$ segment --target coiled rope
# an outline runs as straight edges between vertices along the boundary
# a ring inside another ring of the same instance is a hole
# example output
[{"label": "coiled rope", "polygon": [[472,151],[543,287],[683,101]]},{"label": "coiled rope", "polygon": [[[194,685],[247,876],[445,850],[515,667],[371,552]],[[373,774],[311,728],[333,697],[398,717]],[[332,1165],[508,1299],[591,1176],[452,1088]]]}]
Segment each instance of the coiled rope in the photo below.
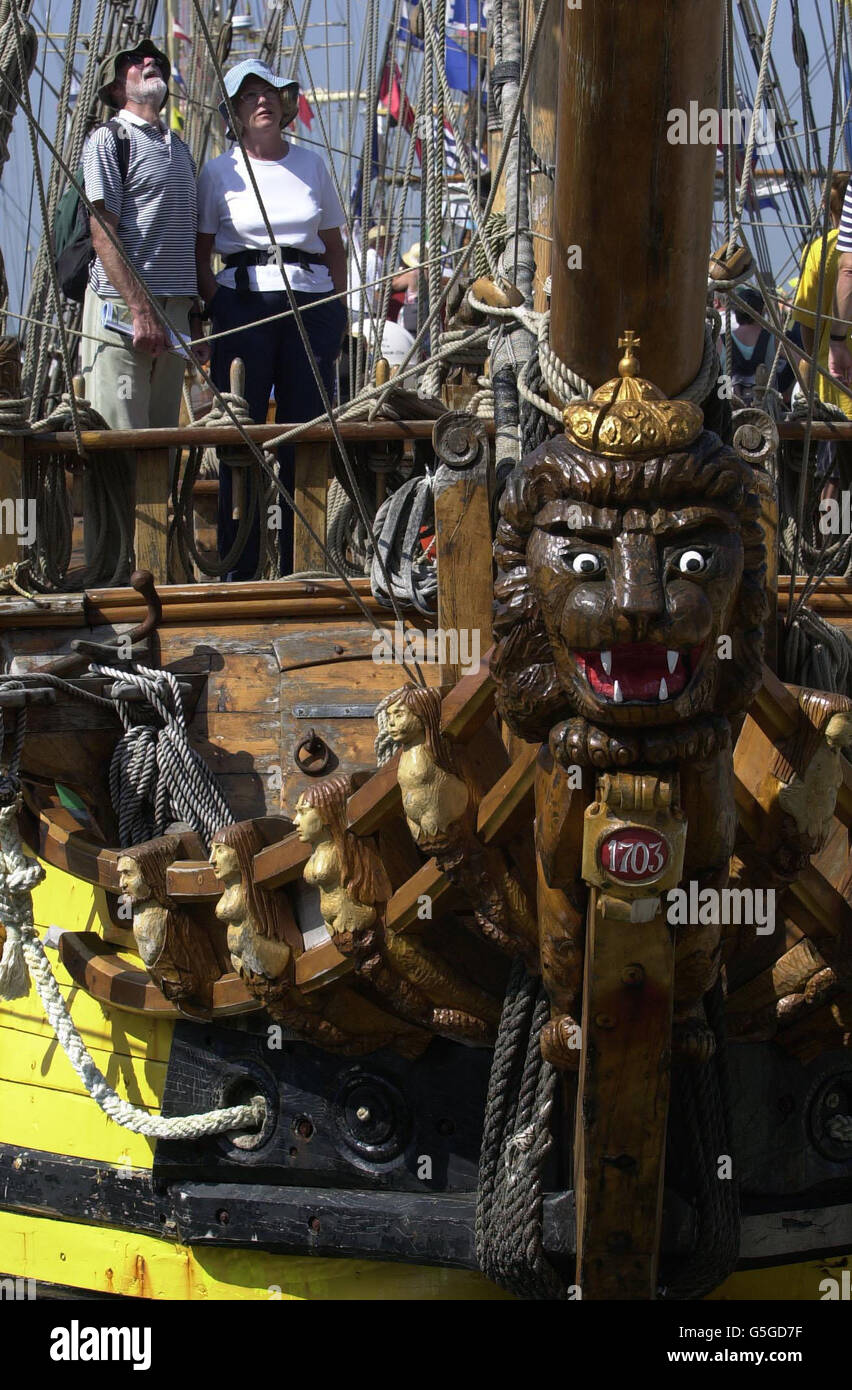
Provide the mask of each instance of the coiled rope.
[{"label": "coiled rope", "polygon": [[114,705],[126,731],[114,750],[109,776],[111,798],[118,821],[121,847],[129,847],[163,834],[170,821],[185,821],[201,836],[208,851],[213,832],[235,820],[208,766],[189,742],[179,683],[171,672],[153,670],[137,664],[130,672],[103,665],[92,665],[91,672],[136,687],[162,723],[160,728],[140,722],[139,706],[117,698]]}]

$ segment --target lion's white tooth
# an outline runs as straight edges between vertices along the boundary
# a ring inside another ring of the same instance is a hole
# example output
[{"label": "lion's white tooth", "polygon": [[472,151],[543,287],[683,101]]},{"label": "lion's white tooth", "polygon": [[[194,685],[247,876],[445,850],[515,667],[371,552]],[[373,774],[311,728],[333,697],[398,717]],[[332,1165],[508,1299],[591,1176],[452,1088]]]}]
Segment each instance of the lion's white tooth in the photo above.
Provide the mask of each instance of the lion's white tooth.
[{"label": "lion's white tooth", "polygon": [[674,673],[679,657],[679,653],[674,650],[667,650],[667,659],[668,669],[670,673]]},{"label": "lion's white tooth", "polygon": [[600,655],[601,664],[604,671],[608,676],[611,674],[612,662],[612,655],[610,650],[601,650]]},{"label": "lion's white tooth", "polygon": [[619,681],[616,679],[614,683],[614,691],[613,698],[615,703],[623,703],[623,697]]},{"label": "lion's white tooth", "polygon": [[668,699],[668,690],[665,678],[662,678],[660,683],[659,692],[659,700],[664,701]]}]

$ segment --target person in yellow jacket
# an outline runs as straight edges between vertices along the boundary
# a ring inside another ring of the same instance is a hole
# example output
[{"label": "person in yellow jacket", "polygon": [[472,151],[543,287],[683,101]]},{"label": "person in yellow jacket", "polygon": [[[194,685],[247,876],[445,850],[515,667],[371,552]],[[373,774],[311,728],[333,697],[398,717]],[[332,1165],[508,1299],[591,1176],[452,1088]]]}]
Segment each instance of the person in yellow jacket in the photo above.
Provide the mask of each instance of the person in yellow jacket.
[{"label": "person in yellow jacket", "polygon": [[[827,237],[828,248],[826,258],[820,319],[819,365],[837,380],[832,382],[820,374],[817,378],[818,399],[837,406],[852,420],[852,397],[841,385],[852,385],[852,296],[845,311],[840,302],[847,278],[852,289],[852,203],[848,195],[849,173],[835,173],[831,179],[830,214],[833,226]],[[802,326],[802,341],[807,355],[813,355],[820,265],[824,240],[818,237],[806,252],[796,295],[794,317]],[[844,273],[844,262],[848,262],[848,272]],[[842,222],[849,223],[844,230]]]}]

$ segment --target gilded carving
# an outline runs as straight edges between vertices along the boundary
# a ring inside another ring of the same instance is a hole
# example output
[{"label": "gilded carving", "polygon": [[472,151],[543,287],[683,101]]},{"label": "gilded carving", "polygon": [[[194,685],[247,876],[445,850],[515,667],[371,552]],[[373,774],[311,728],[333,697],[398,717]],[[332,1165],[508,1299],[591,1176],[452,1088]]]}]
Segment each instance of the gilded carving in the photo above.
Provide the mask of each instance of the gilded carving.
[{"label": "gilded carving", "polygon": [[264,845],[259,829],[250,821],[221,828],[212,838],[210,861],[224,889],[216,908],[216,916],[227,925],[227,937],[232,963],[249,989],[264,1005],[272,1017],[302,1038],[328,1050],[355,1053],[368,1052],[389,1044],[412,1056],[423,1050],[426,1041],[405,1025],[401,1025],[337,982],[325,989],[306,993],[295,984],[293,950],[286,939],[287,909],[281,896],[261,891],[254,882],[253,857]]},{"label": "gilded carving", "polygon": [[349,779],[338,775],[306,788],[295,809],[294,820],[301,839],[312,846],[312,854],[303,872],[306,883],[319,888],[321,912],[338,949],[354,959],[359,978],[377,1000],[402,1018],[441,1034],[469,1041],[489,1042],[499,1014],[499,1004],[467,981],[422,942],[385,929],[385,909],[391,895],[391,884],[372,842],[351,832],[347,826],[347,800],[353,788]]},{"label": "gilded carving", "polygon": [[385,698],[377,712],[400,750],[397,774],[407,823],[417,847],[427,856],[434,856],[444,873],[464,892],[481,935],[506,953],[533,961],[536,955],[537,927],[524,891],[499,849],[484,844],[475,833],[477,798],[473,782],[465,774],[464,763],[458,751],[441,731],[441,698],[438,690],[406,685]]},{"label": "gilded carving", "polygon": [[222,964],[215,944],[206,930],[192,919],[168,894],[166,884],[167,869],[179,855],[180,837],[167,835],[124,851],[117,862],[120,889],[133,905],[133,932],[139,953],[152,978],[166,998],[191,1017],[208,1017],[212,1004],[212,986],[222,973]]}]

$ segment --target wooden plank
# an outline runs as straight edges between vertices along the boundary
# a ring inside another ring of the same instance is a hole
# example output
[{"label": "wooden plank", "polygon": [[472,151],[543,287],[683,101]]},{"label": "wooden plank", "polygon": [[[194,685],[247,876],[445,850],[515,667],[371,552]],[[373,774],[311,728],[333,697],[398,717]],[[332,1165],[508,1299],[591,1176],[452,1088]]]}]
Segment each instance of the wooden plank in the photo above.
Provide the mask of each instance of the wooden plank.
[{"label": "wooden plank", "polygon": [[[652,1300],[656,1297],[658,1248],[661,1221],[670,1070],[665,1061],[670,1055],[674,980],[674,941],[663,911],[652,921],[640,925],[601,917],[596,888],[590,892],[584,977],[582,1041],[575,1144],[575,1191],[577,1195],[577,1259],[575,1280],[584,1299]],[[640,984],[634,983],[636,965],[645,973]]]},{"label": "wooden plank", "polygon": [[[167,522],[169,491],[169,448],[145,448],[137,452],[135,500],[135,555],[137,568],[150,570],[156,583],[166,583],[168,579],[167,558]],[[123,447],[116,442],[113,447]]]},{"label": "wooden plank", "polygon": [[[22,497],[22,473],[24,450],[23,436],[15,436],[0,434],[0,502],[10,499],[15,502]],[[18,543],[18,537],[15,527],[7,525],[8,520],[0,509],[0,566],[15,565],[23,559],[24,552]]]},{"label": "wooden plank", "polygon": [[[328,488],[333,475],[331,451],[333,446],[328,443],[301,443],[295,448],[294,499],[306,522],[310,524],[320,541],[325,541]],[[301,518],[294,513],[293,560],[293,572],[328,569],[328,561],[321,545],[311,535]]]},{"label": "wooden plank", "polygon": [[[483,445],[480,459],[468,468],[454,468],[442,463],[436,470],[433,483],[438,580],[438,625],[444,633],[455,637],[461,649],[478,656],[491,646],[491,627],[493,600],[491,524],[488,491],[488,449]],[[442,681],[454,685],[465,674],[465,668],[457,661],[442,666]]]},{"label": "wooden plank", "polygon": [[[23,1142],[39,1149],[68,1156],[113,1163],[126,1167],[151,1168],[156,1141],[136,1134],[111,1120],[87,1093],[74,1094],[31,1084],[26,1086],[13,1082],[0,1081],[0,1142],[21,1146]],[[57,1224],[51,1221],[52,1239],[56,1245]],[[157,1107],[151,1107],[151,1113],[159,1113]]]},{"label": "wooden plank", "polygon": [[[85,1094],[84,1088],[62,1048],[42,1037],[28,1033],[12,1033],[7,1030],[0,1043],[0,1080],[74,1094]],[[154,1061],[144,1057],[117,1054],[108,1049],[89,1047],[90,1052],[97,1066],[112,1087],[127,1097],[133,1104],[147,1107],[158,1107],[164,1090],[167,1065],[166,1061]]]},{"label": "wooden plank", "polygon": [[[126,958],[96,933],[64,932],[60,939],[60,957],[72,979],[94,997],[119,1009],[171,1018],[182,1017],[181,1013],[163,996],[144,968]],[[230,972],[215,982],[213,989],[213,1017],[256,1012],[262,1006],[248,991],[235,973]]]}]

